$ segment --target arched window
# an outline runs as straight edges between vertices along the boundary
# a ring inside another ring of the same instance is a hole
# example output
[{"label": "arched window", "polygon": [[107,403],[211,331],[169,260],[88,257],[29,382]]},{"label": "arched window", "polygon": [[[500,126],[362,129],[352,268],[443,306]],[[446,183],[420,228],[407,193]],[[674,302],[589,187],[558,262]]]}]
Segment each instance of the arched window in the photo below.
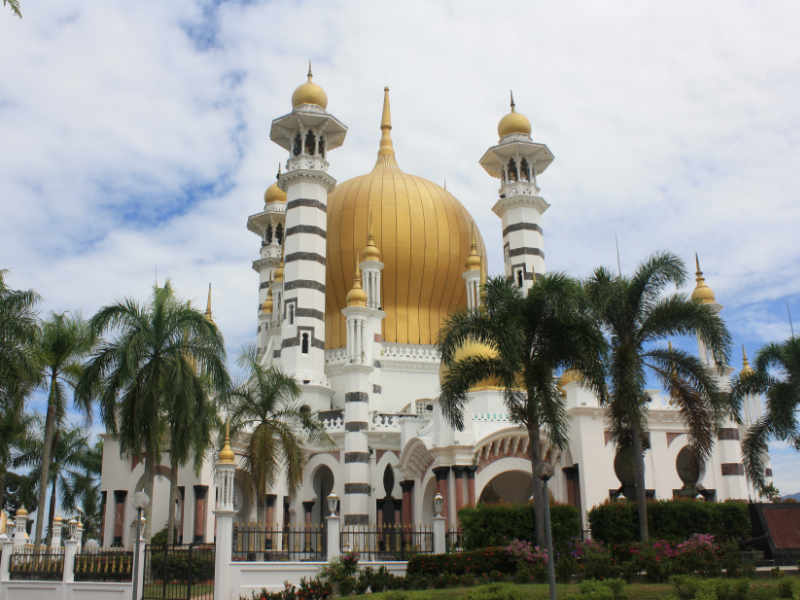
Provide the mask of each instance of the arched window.
[{"label": "arched window", "polygon": [[529,166],[527,159],[523,158],[520,165],[520,179],[526,181],[530,181]]},{"label": "arched window", "polygon": [[292,152],[294,156],[298,156],[302,149],[302,139],[299,131],[294,138],[293,148]]},{"label": "arched window", "polygon": [[516,164],[513,158],[509,160],[508,167],[508,177],[510,181],[518,181],[518,173],[517,169]]},{"label": "arched window", "polygon": [[275,232],[275,237],[278,245],[281,245],[283,242],[283,226],[280,222],[276,227]]},{"label": "arched window", "polygon": [[301,343],[301,353],[304,354],[308,354],[309,350],[309,334],[304,332],[303,334],[302,332]]},{"label": "arched window", "polygon": [[310,130],[306,133],[305,142],[305,153],[312,156],[315,152],[315,137],[312,131]]},{"label": "arched window", "polygon": [[517,281],[518,287],[522,288],[523,286],[523,281],[524,277],[522,269],[517,270]]},{"label": "arched window", "polygon": [[272,242],[273,235],[272,226],[273,225],[269,224],[265,232],[265,240],[268,244]]},{"label": "arched window", "polygon": [[325,140],[323,136],[320,136],[318,142],[318,147],[319,153],[322,158],[325,158]]},{"label": "arched window", "polygon": [[296,303],[292,302],[291,303],[287,303],[288,305],[288,321],[290,325],[294,325],[295,315],[295,304]]}]

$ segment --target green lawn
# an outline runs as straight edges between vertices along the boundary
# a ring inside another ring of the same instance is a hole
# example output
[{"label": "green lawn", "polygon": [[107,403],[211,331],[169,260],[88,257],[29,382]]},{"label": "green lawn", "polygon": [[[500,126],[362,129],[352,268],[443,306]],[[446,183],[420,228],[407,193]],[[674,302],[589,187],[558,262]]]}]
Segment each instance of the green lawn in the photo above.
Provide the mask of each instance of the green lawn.
[{"label": "green lawn", "polygon": [[[186,598],[187,586],[185,583],[167,583],[165,587],[160,581],[153,583],[145,584],[143,592],[143,596],[144,600],[166,598],[164,599],[182,598]],[[214,583],[197,583],[192,585],[192,598],[213,600],[214,587]],[[166,587],[166,593],[163,592]]]}]

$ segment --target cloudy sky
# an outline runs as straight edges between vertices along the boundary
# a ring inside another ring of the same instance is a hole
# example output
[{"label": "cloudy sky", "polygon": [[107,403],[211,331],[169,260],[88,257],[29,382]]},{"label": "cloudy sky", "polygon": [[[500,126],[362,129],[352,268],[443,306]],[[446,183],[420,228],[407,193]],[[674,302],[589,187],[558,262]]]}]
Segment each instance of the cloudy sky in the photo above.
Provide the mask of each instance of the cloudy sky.
[{"label": "cloudy sky", "polygon": [[[79,311],[89,316],[101,305],[126,296],[146,299],[155,276],[171,278],[180,295],[203,305],[208,281],[214,284],[214,311],[233,355],[256,334],[257,275],[249,268],[260,242],[244,228],[247,215],[258,211],[284,152],[267,139],[270,120],[289,111],[291,91],[303,81],[308,58],[329,97],[328,109],[350,127],[345,145],[330,155],[332,175],[341,181],[370,170],[377,148],[383,85],[391,86],[393,135],[400,165],[409,172],[446,184],[478,221],[487,244],[491,271],[502,268],[499,220],[490,212],[498,186],[476,163],[486,148],[496,143],[496,122],[508,109],[508,89],[514,90],[518,110],[531,118],[534,140],[548,144],[557,159],[538,182],[551,205],[544,222],[548,268],[583,277],[599,264],[616,264],[615,235],[619,240],[622,268],[627,272],[652,251],[670,249],[690,263],[696,250],[738,346],[731,362],[738,368],[742,343],[752,358],[762,344],[789,336],[788,306],[800,321],[797,174],[800,163],[800,47],[795,36],[800,10],[796,3],[678,2],[280,2],[91,2],[22,0],[23,20],[0,9],[0,262],[12,287],[37,289],[43,296],[42,311]],[[786,493],[800,490],[797,453],[778,447],[773,454],[777,486]]]}]

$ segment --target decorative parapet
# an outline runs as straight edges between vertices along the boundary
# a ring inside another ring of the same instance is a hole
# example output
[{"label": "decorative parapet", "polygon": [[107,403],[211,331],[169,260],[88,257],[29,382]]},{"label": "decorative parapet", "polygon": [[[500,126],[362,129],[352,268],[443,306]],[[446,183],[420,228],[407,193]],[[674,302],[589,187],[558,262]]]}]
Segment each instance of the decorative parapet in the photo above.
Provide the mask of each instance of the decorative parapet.
[{"label": "decorative parapet", "polygon": [[331,411],[324,411],[319,413],[320,419],[326,432],[329,433],[344,432],[344,414],[343,410],[333,410]]},{"label": "decorative parapet", "polygon": [[337,349],[325,350],[325,364],[329,366],[345,364],[348,364],[348,356],[346,348],[335,348]]},{"label": "decorative parapet", "polygon": [[478,422],[491,422],[508,423],[512,422],[510,416],[505,413],[477,413],[473,415],[473,421]]},{"label": "decorative parapet", "polygon": [[370,429],[373,431],[394,432],[400,432],[401,428],[401,419],[402,415],[386,413],[372,412],[371,425]]},{"label": "decorative parapet", "polygon": [[441,362],[441,356],[435,345],[404,344],[384,343],[381,354],[383,360],[406,361],[437,363]]}]

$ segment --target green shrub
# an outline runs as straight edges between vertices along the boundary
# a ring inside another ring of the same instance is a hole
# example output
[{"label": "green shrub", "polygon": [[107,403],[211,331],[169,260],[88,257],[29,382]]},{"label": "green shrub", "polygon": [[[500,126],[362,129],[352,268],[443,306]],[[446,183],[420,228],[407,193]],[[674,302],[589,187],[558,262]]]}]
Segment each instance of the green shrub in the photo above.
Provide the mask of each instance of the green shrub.
[{"label": "green shrub", "polygon": [[578,595],[569,596],[567,600],[624,600],[626,597],[623,590],[625,584],[619,580],[600,581],[592,579],[587,579],[580,584]]},{"label": "green shrub", "polygon": [[[475,507],[463,508],[458,512],[463,531],[464,549],[469,550],[491,546],[498,546],[510,543],[514,539],[526,540],[534,543],[536,539],[533,512],[531,505],[490,505],[480,504]],[[554,545],[557,549],[580,535],[581,529],[579,513],[576,508],[568,505],[551,505],[551,519]]]},{"label": "green shrub", "polygon": [[793,584],[792,580],[787,578],[782,580],[778,584],[778,598],[793,598]]},{"label": "green shrub", "polygon": [[505,548],[486,548],[479,550],[459,553],[443,554],[419,554],[412,556],[408,563],[407,570],[408,576],[437,576],[445,574],[460,575],[466,574],[475,576],[488,575],[494,571],[504,575],[512,575],[516,572],[517,563]]},{"label": "green shrub", "polygon": [[[686,500],[648,501],[648,523],[651,536],[675,542],[686,539],[694,533],[710,533],[720,541],[741,540],[751,536],[751,525],[748,504],[738,501],[728,501],[720,503]],[[628,543],[638,540],[638,518],[636,506],[632,501],[610,502],[594,507],[588,514],[593,538],[611,544]]]}]

